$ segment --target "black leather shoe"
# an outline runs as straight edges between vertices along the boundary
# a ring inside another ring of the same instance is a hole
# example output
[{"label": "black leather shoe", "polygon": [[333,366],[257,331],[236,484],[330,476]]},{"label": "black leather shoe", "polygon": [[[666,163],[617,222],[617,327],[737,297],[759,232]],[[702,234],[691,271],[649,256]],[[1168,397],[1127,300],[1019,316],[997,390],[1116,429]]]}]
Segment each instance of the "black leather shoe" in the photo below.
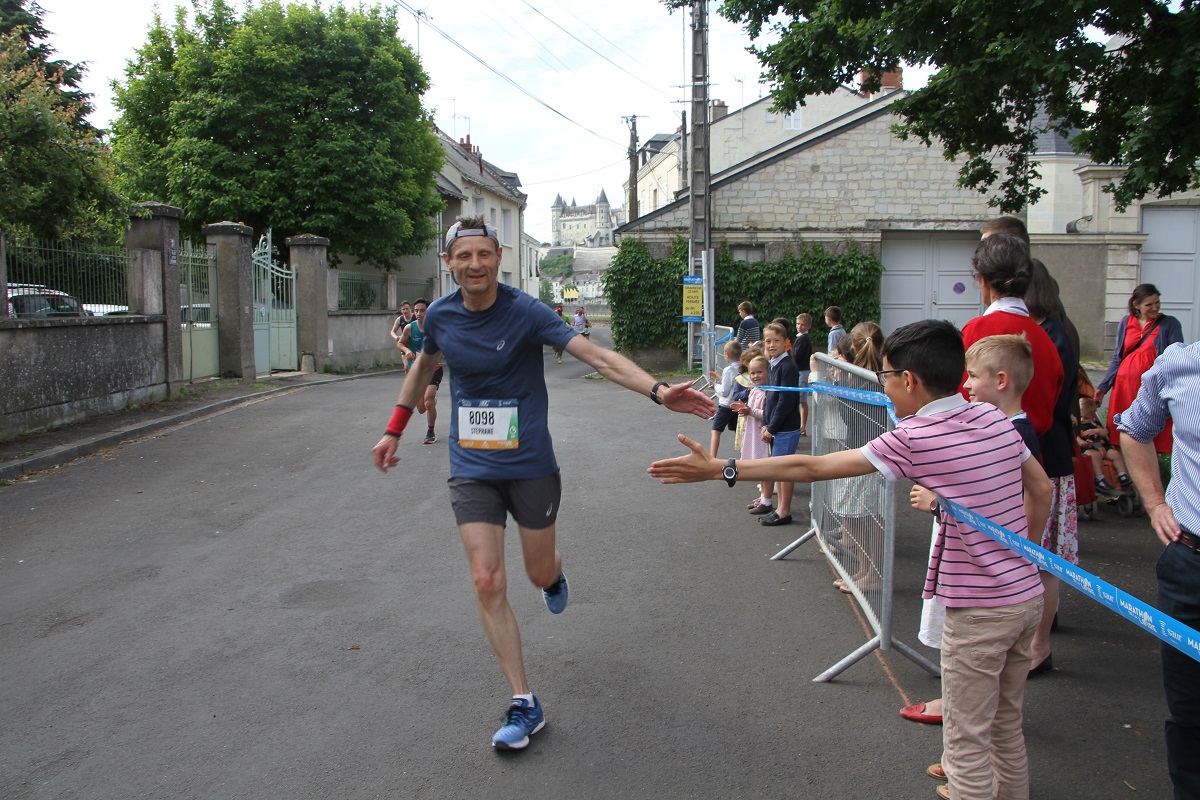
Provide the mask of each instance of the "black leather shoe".
[{"label": "black leather shoe", "polygon": [[1031,678],[1053,671],[1054,667],[1052,658],[1052,654],[1050,654],[1040,663],[1029,671],[1027,678]]},{"label": "black leather shoe", "polygon": [[792,517],[790,514],[781,518],[774,510],[770,514],[760,517],[759,524],[766,526],[774,526],[787,525],[792,523]]}]

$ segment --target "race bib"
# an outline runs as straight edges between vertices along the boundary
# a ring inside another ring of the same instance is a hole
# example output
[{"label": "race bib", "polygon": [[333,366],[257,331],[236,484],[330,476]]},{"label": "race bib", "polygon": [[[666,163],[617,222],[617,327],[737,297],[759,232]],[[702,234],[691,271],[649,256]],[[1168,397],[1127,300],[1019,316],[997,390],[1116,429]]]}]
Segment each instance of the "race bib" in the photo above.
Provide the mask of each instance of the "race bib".
[{"label": "race bib", "polygon": [[464,400],[460,402],[458,410],[458,437],[460,447],[471,449],[517,449],[519,444],[518,413],[518,402],[515,398],[504,400]]}]

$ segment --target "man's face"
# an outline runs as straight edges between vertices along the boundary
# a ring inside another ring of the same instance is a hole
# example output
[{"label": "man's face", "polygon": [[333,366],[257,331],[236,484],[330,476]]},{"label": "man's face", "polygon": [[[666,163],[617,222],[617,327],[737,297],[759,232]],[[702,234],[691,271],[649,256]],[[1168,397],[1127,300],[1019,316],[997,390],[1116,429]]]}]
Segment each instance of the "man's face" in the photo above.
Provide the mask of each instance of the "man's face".
[{"label": "man's face", "polygon": [[971,401],[990,403],[999,407],[1001,400],[1001,391],[999,385],[999,376],[976,362],[968,362],[966,367],[967,375],[964,385]]},{"label": "man's face", "polygon": [[409,318],[413,316],[413,310],[411,305],[406,303],[401,305],[400,310],[400,314],[405,317]]},{"label": "man's face", "polygon": [[417,303],[413,310],[413,315],[418,322],[423,322],[428,307],[422,303]]},{"label": "man's face", "polygon": [[454,278],[465,294],[472,295],[485,295],[494,290],[498,283],[497,277],[502,255],[495,243],[489,236],[468,236],[456,239],[451,243],[450,250],[442,256]]}]

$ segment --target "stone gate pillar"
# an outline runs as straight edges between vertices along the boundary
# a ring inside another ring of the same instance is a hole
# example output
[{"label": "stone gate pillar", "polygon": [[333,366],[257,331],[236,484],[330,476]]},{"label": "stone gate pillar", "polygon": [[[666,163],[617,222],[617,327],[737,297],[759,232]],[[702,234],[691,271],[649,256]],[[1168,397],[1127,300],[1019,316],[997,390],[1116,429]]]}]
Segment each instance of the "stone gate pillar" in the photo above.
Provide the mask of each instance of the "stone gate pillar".
[{"label": "stone gate pillar", "polygon": [[254,335],[254,310],[252,244],[253,228],[237,223],[225,221],[204,226],[202,232],[208,244],[215,248],[218,289],[216,305],[218,325],[219,365],[222,375],[240,378],[248,383],[256,378]]},{"label": "stone gate pillar", "polygon": [[183,385],[180,270],[178,263],[180,223],[184,215],[182,209],[155,202],[142,202],[138,207],[149,212],[149,216],[131,215],[131,227],[126,236],[126,248],[129,258],[127,289],[128,304],[131,312],[149,315],[164,315],[164,378],[168,398],[177,396]]},{"label": "stone gate pillar", "polygon": [[310,234],[286,238],[292,268],[296,276],[296,291],[297,337],[301,370],[321,372],[330,361],[329,318],[330,303],[329,294],[329,284],[330,272],[327,265],[327,251],[330,239]]}]

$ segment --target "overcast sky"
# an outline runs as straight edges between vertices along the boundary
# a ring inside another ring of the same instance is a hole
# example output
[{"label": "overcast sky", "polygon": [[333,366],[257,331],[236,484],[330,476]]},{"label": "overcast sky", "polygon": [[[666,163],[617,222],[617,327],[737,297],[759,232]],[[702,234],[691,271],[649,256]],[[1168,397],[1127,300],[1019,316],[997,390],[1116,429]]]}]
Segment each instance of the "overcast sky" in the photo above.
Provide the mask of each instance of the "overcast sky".
[{"label": "overcast sky", "polygon": [[[687,109],[689,13],[671,13],[657,0],[608,0],[602,3],[565,0],[462,0],[447,2],[411,0],[411,8],[423,9],[429,19],[420,24],[401,6],[398,15],[401,36],[418,51],[433,84],[425,99],[441,129],[461,140],[468,134],[487,160],[518,175],[528,196],[526,231],[543,242],[550,238],[550,206],[556,195],[588,205],[603,187],[614,207],[624,206],[621,185],[628,173],[627,146],[630,132],[621,118],[637,114],[639,139],[678,128],[680,111]],[[40,0],[52,46],[68,61],[87,63],[84,89],[95,96],[94,124],[106,128],[115,116],[110,82],[124,79],[124,66],[145,39],[156,8],[170,21],[177,0]],[[725,100],[733,110],[764,95],[768,90],[757,82],[761,71],[756,59],[744,50],[750,42],[744,31],[712,13],[710,20],[711,98]],[[504,75],[504,79],[476,61],[473,55]],[[435,26],[460,45],[461,49],[431,28]]]}]

